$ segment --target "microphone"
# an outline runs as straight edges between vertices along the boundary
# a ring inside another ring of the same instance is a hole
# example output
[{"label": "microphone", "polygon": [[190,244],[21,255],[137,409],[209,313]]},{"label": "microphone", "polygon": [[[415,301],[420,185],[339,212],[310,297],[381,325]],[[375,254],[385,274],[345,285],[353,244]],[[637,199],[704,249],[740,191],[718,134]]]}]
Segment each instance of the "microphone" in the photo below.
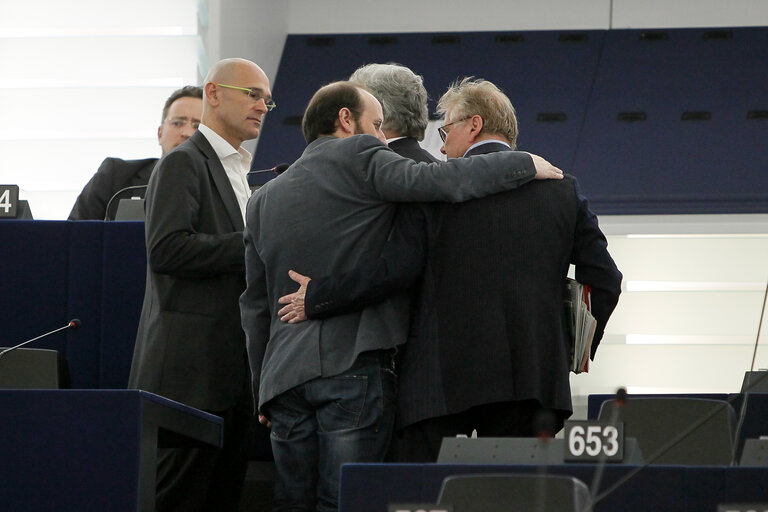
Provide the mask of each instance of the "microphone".
[{"label": "microphone", "polygon": [[[620,487],[626,483],[642,470],[649,466],[659,458],[684,440],[695,430],[721,411],[723,407],[727,407],[731,404],[735,397],[723,402],[722,407],[713,407],[711,411],[702,415],[702,416],[691,423],[689,427],[681,431],[680,433],[647,457],[644,463],[634,468],[627,473],[604,491],[594,497],[593,506],[605,499]],[[617,405],[622,406],[626,403],[618,403],[618,392],[617,395]],[[734,444],[738,441],[734,439]]]},{"label": "microphone", "polygon": [[46,333],[4,350],[0,354],[0,358],[7,353],[19,348],[32,342],[37,340],[48,336],[57,332],[67,329],[76,329],[82,326],[82,322],[78,319],[72,319],[64,326],[58,328]]},{"label": "microphone", "polygon": [[109,218],[109,210],[111,205],[116,198],[121,195],[125,192],[132,190],[146,190],[148,185],[138,185],[136,186],[131,186],[123,188],[114,193],[109,200],[106,206],[105,211],[105,216],[103,220],[106,221],[113,220]]},{"label": "microphone", "polygon": [[266,173],[273,173],[278,175],[282,173],[290,167],[290,164],[286,163],[281,163],[270,169],[258,170],[252,170],[247,173],[247,176],[249,176]]},{"label": "microphone", "polygon": [[[596,500],[598,491],[603,475],[607,460],[603,451],[601,455],[599,463],[595,471],[590,488],[590,494],[594,505]],[[626,389],[622,387],[616,391],[614,401],[615,405],[608,423],[615,424],[618,418],[620,409],[623,408],[627,400],[627,393]]]},{"label": "microphone", "polygon": [[[691,426],[647,458],[646,462],[628,473],[605,491],[595,497],[593,505],[603,500],[628,481],[639,472],[682,441],[697,428],[720,411],[720,407],[714,407],[712,411],[691,424]],[[747,405],[750,393],[768,377],[768,372],[761,372],[760,376],[741,390],[740,395],[734,395],[725,402],[726,406],[730,405],[741,395],[742,402],[733,439],[731,465],[735,466],[737,462],[740,438],[747,411]],[[761,329],[768,300],[768,281],[764,294],[763,301],[753,354],[751,368],[753,372],[759,342]],[[625,392],[624,399],[627,397]]]}]

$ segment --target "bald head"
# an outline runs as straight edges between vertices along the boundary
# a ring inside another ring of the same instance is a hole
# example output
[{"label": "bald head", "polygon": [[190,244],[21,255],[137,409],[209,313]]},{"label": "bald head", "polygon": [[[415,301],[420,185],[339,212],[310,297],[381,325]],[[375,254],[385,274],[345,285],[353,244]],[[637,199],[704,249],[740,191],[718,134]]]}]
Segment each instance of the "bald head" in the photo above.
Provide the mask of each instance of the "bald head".
[{"label": "bald head", "polygon": [[204,85],[203,124],[212,129],[237,149],[243,141],[258,137],[262,125],[263,117],[268,111],[267,104],[272,102],[269,80],[261,68],[249,60],[237,58],[228,58],[220,61],[213,65],[206,77]]}]

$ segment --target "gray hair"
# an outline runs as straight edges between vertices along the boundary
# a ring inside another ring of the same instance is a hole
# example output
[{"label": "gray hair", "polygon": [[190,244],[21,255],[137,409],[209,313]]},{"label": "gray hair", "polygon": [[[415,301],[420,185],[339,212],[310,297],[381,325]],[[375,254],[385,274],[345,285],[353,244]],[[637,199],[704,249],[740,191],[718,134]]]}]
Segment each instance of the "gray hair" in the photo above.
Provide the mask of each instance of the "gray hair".
[{"label": "gray hair", "polygon": [[386,64],[368,64],[359,68],[350,76],[350,80],[360,84],[371,92],[381,102],[384,118],[383,129],[407,136],[422,140],[428,123],[427,92],[423,84],[423,78],[408,68],[399,64],[390,63]]}]

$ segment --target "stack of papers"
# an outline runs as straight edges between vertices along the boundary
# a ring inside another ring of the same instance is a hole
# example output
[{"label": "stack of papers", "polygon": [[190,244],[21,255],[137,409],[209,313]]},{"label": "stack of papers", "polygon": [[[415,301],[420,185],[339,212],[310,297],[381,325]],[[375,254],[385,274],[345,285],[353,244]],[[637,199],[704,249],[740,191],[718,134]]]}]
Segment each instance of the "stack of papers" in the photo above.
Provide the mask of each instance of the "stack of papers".
[{"label": "stack of papers", "polygon": [[566,285],[566,295],[565,304],[566,324],[569,329],[571,347],[570,370],[577,374],[589,371],[589,359],[592,341],[595,333],[596,321],[590,311],[591,307],[591,290],[589,286],[579,283],[571,278],[567,278]]}]

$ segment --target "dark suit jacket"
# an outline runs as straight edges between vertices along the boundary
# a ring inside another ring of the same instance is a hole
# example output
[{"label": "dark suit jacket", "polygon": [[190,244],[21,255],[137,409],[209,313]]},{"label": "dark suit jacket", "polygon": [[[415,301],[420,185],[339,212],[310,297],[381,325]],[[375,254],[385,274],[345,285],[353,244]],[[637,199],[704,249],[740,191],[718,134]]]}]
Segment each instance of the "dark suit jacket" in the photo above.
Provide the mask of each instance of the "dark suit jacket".
[{"label": "dark suit jacket", "polygon": [[289,268],[308,275],[323,275],[344,272],[378,256],[388,237],[397,207],[392,201],[461,201],[516,187],[532,179],[536,171],[529,155],[522,153],[499,154],[437,164],[417,163],[399,156],[371,135],[356,135],[348,138],[322,137],[309,144],[300,158],[286,171],[260,188],[249,200],[245,236],[248,286],[240,301],[243,326],[247,335],[248,351],[254,378],[254,389],[262,406],[274,397],[314,378],[333,376],[349,368],[361,352],[398,346],[407,340],[408,324],[406,301],[395,298],[357,312],[323,321],[288,324],[280,322],[275,309],[279,297],[296,289],[288,274]]},{"label": "dark suit jacket", "polygon": [[[572,411],[568,372],[569,350],[563,315],[563,283],[571,262],[576,266],[576,280],[593,287],[592,306],[598,324],[593,345],[593,356],[620,293],[621,274],[607,251],[607,242],[573,176],[560,181],[535,181],[519,189],[456,205],[441,205],[426,213],[427,262],[422,277],[413,331],[405,350],[400,373],[399,426],[405,426],[427,418],[457,413],[481,404],[536,398],[543,407],[558,409],[566,416]],[[348,274],[346,279],[321,280],[307,291],[308,314],[330,314],[329,302],[341,311],[366,297],[361,282],[371,275],[370,267],[360,275]],[[399,231],[412,233],[392,237],[409,252],[417,245],[406,240],[416,232],[407,224]],[[508,150],[505,145],[489,144],[477,147],[472,154]],[[414,270],[412,265],[400,262],[386,268]],[[332,288],[323,294],[323,285]]]},{"label": "dark suit jacket", "polygon": [[238,300],[245,287],[244,265],[243,220],[235,195],[221,162],[203,134],[199,131],[161,159],[149,182],[146,199],[146,234],[148,263],[146,289],[128,387],[147,390],[202,409],[220,411],[229,408],[247,387],[247,360],[244,335],[240,323]]},{"label": "dark suit jacket", "polygon": [[440,161],[431,155],[432,154],[422,148],[419,144],[418,140],[412,137],[404,137],[399,139],[395,140],[388,144],[389,148],[393,150],[396,153],[404,157],[409,158],[417,162],[425,162],[427,163]]},{"label": "dark suit jacket", "polygon": [[[110,212],[106,211],[107,205],[114,194],[127,187],[147,185],[154,166],[158,162],[158,158],[153,158],[138,160],[125,160],[109,157],[103,161],[96,173],[86,185],[78,197],[67,220],[104,220],[109,212],[108,218],[113,220],[119,201],[113,201],[109,208]],[[144,196],[143,191],[136,191],[135,195]]]}]

